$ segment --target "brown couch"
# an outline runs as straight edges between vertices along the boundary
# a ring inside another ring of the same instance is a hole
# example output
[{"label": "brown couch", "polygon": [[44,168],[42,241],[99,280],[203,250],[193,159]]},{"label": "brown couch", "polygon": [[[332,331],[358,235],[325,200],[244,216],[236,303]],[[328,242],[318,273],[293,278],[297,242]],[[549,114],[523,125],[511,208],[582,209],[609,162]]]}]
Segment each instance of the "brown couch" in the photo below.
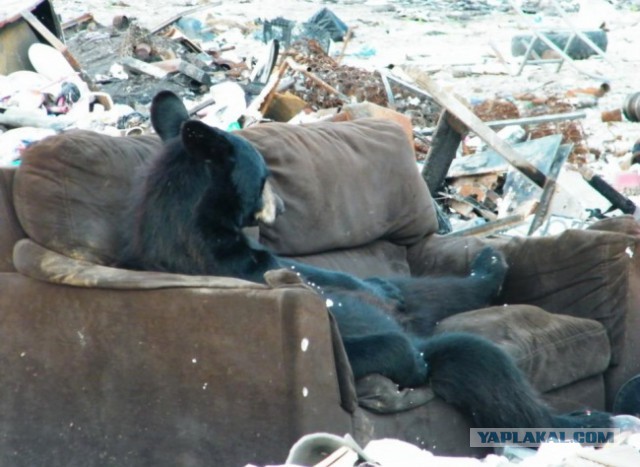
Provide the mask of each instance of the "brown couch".
[{"label": "brown couch", "polygon": [[[237,466],[283,462],[291,445],[304,434],[319,431],[353,435],[360,443],[383,436],[403,439],[440,454],[481,455],[468,447],[469,420],[453,407],[434,396],[428,387],[399,393],[391,382],[376,374],[354,383],[337,331],[321,297],[284,271],[269,272],[266,286],[230,278],[186,276],[115,269],[126,230],[130,198],[140,181],[135,171],[152,158],[160,143],[153,137],[114,138],[76,130],[38,143],[25,153],[21,167],[0,169],[0,333],[0,464],[63,466],[118,465],[206,465]],[[500,305],[459,315],[441,322],[438,331],[463,330],[486,335],[510,352],[549,402],[560,410],[610,407],[617,388],[640,368],[635,339],[638,326],[638,225],[627,217],[601,222],[592,229],[542,238],[458,238],[435,235],[437,223],[431,199],[416,168],[412,149],[399,126],[386,121],[368,120],[300,126],[269,124],[242,131],[264,154],[288,210],[274,226],[260,229],[260,240],[284,255],[360,275],[465,273],[471,257],[487,242],[505,251],[510,268]]]}]

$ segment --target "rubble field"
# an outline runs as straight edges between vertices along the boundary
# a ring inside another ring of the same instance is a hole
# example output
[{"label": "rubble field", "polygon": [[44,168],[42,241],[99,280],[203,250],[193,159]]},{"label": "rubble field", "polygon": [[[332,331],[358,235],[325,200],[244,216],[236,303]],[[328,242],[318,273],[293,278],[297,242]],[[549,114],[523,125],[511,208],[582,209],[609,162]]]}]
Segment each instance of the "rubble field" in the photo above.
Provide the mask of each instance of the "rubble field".
[{"label": "rubble field", "polygon": [[[148,106],[155,92],[168,88],[179,94],[207,122],[230,130],[265,120],[305,122],[329,118],[338,120],[372,115],[395,119],[405,125],[415,142],[417,165],[431,167],[436,154],[447,172],[430,189],[440,208],[443,232],[483,228],[487,233],[512,227],[517,234],[544,235],[563,228],[579,226],[606,215],[633,214],[640,189],[640,93],[635,75],[640,59],[633,42],[640,30],[640,0],[551,1],[527,0],[517,12],[511,0],[405,0],[287,1],[261,0],[230,2],[185,0],[164,2],[159,9],[150,0],[134,2],[115,0],[52,0],[62,26],[66,46],[80,64],[95,94],[89,118],[76,118],[71,125],[116,134],[148,133]],[[521,176],[517,161],[507,159],[463,118],[449,122],[461,136],[448,150],[436,136],[443,111],[462,117],[442,104],[443,96],[453,96],[515,149],[557,186],[554,196],[542,198],[542,189]],[[526,62],[524,52],[535,31],[572,36],[576,50],[566,48],[570,57],[558,66],[559,54],[539,40]],[[573,33],[589,33],[604,55]],[[437,96],[426,82],[442,90]],[[270,39],[278,40],[277,51]]]},{"label": "rubble field", "polygon": [[[402,125],[415,148],[416,162],[435,200],[442,235],[550,235],[568,228],[582,228],[599,219],[626,214],[640,218],[640,84],[637,78],[640,60],[636,42],[640,34],[640,0],[523,0],[516,9],[512,0],[242,0],[238,1],[166,0],[161,7],[153,0],[50,0],[61,27],[62,37],[35,45],[32,59],[34,71],[21,70],[0,77],[0,165],[19,165],[21,151],[31,143],[56,132],[80,127],[122,137],[150,133],[149,105],[156,92],[169,88],[183,98],[191,114],[214,126],[231,131],[270,120],[299,124],[373,117],[392,119]],[[640,465],[640,433],[629,431],[618,444],[595,451],[574,443],[544,445],[538,452],[515,449],[481,459],[442,459],[437,465],[476,466],[554,466],[558,458],[574,460],[561,465]],[[432,454],[393,440],[377,440],[365,448],[380,459],[412,458],[415,465],[436,465]],[[552,36],[567,46],[546,44]]]}]

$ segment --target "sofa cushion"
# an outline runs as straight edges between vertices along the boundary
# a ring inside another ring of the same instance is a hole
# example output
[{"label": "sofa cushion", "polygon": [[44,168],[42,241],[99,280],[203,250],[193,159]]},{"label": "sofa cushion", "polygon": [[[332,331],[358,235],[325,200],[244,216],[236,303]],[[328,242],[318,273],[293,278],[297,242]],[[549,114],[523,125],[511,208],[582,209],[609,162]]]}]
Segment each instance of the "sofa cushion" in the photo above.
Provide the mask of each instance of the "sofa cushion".
[{"label": "sofa cushion", "polygon": [[[610,360],[609,342],[604,327],[596,321],[562,315],[554,315],[534,306],[516,305],[481,309],[455,315],[440,322],[435,333],[454,332],[465,332],[482,335],[499,345],[514,358],[531,383],[541,392],[553,391],[603,373],[608,367]],[[383,414],[395,413],[413,409],[431,402],[435,396],[429,386],[400,390],[392,381],[382,375],[370,375],[356,382],[358,403],[372,412]]]},{"label": "sofa cushion", "polygon": [[384,276],[409,276],[409,268],[406,257],[406,248],[388,241],[379,240],[361,247],[331,251],[314,255],[295,256],[293,259],[319,267],[332,270],[340,271],[361,277]]},{"label": "sofa cushion", "polygon": [[612,364],[617,364],[625,346],[626,318],[631,310],[630,294],[634,294],[634,270],[638,255],[639,237],[632,232],[638,231],[637,221],[629,217],[622,217],[615,220],[598,222],[597,227],[584,230],[570,229],[557,235],[542,237],[500,237],[487,239],[478,237],[456,237],[433,235],[409,249],[407,256],[413,275],[423,275],[438,272],[461,274],[468,270],[468,265],[476,253],[489,244],[504,252],[509,269],[500,299],[503,304],[525,303],[537,306],[549,312],[596,320],[606,328],[612,348]]},{"label": "sofa cushion", "polygon": [[513,356],[532,384],[543,393],[604,372],[610,364],[610,346],[606,331],[603,325],[594,320],[549,313],[537,307],[528,305],[513,305],[481,309],[459,314],[448,318],[439,323],[436,329],[437,333],[458,331],[479,334],[496,343]]},{"label": "sofa cushion", "polygon": [[135,174],[140,165],[148,162],[160,146],[156,137],[112,137],[89,131],[76,130],[47,138],[33,145],[24,152],[20,166],[16,174],[13,188],[15,208],[22,227],[31,239],[49,249],[76,259],[85,260],[101,264],[112,264],[117,260],[122,247],[124,222],[131,199],[131,192],[137,180]]},{"label": "sofa cushion", "polygon": [[12,252],[14,244],[25,235],[18,221],[13,204],[13,199],[12,188],[14,176],[16,171],[15,167],[4,167],[0,169],[0,272],[11,272],[15,271],[12,260]]},{"label": "sofa cushion", "polygon": [[273,225],[260,227],[261,241],[282,255],[309,255],[332,250],[363,246],[382,238],[404,245],[411,244],[437,229],[437,222],[430,196],[417,168],[413,149],[400,125],[390,121],[379,119],[363,119],[350,122],[324,122],[302,125],[276,123],[254,126],[239,133],[253,143],[264,156],[273,176],[274,186],[283,199],[286,210]]},{"label": "sofa cushion", "polygon": [[[261,228],[261,241],[282,254],[293,255],[317,254],[328,250],[364,246],[383,237],[400,244],[413,242],[435,229],[435,218],[430,198],[417,170],[412,148],[400,126],[392,122],[370,119],[355,122],[323,123],[300,126],[285,124],[260,125],[238,132],[261,150],[272,171],[276,189],[284,200],[287,211],[274,225]],[[132,189],[141,182],[137,176],[140,166],[148,164],[161,148],[156,137],[112,137],[88,131],[75,130],[44,139],[25,151],[13,188],[17,215],[27,235],[36,242],[54,251],[78,259],[104,264],[117,263],[123,243]]]}]

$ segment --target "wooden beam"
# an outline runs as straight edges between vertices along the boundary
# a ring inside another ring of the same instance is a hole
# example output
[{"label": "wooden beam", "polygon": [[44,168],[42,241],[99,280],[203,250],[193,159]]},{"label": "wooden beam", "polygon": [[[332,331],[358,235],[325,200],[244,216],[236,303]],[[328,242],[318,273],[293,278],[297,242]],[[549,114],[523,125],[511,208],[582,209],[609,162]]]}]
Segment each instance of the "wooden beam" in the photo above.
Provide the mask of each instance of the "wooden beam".
[{"label": "wooden beam", "polygon": [[81,77],[87,84],[92,91],[97,91],[95,84],[83,70],[80,64],[64,43],[43,24],[31,11],[26,10],[21,12],[21,15],[30,26],[39,34],[52,46],[60,52],[75,71],[79,73]]},{"label": "wooden beam", "polygon": [[[582,119],[586,117],[586,113],[583,111],[575,111],[573,112],[526,117],[511,119],[497,120],[485,122],[484,123],[491,128],[518,125],[535,125],[543,123],[571,120]],[[422,136],[427,136],[434,133],[436,129],[430,128],[417,131],[418,134]]]},{"label": "wooden beam", "polygon": [[494,150],[514,167],[530,179],[537,185],[544,188],[548,178],[545,174],[518,154],[510,145],[503,140],[485,123],[453,95],[440,88],[436,83],[426,76],[424,76],[415,81],[440,104],[483,140],[486,144]]},{"label": "wooden beam", "polygon": [[462,135],[451,126],[448,121],[448,116],[450,115],[447,111],[443,111],[440,116],[438,122],[421,174],[433,198],[435,199],[442,186],[449,171],[452,162],[456,155],[457,150],[462,140]]}]

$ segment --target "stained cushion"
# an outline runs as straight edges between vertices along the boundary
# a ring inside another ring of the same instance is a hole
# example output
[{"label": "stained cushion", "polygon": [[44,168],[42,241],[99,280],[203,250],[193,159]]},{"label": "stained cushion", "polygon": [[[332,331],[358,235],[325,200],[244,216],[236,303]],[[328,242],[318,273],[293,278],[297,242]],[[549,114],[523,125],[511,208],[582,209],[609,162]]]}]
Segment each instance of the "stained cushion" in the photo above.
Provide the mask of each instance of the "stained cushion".
[{"label": "stained cushion", "polygon": [[584,230],[570,229],[556,235],[544,237],[502,237],[487,239],[476,237],[451,237],[434,235],[411,248],[407,254],[413,275],[423,275],[437,272],[464,273],[475,254],[488,243],[505,253],[509,269],[501,299],[505,304],[524,303],[535,305],[550,312],[595,320],[603,324],[607,331],[612,348],[612,364],[618,364],[625,345],[627,328],[626,318],[629,313],[629,293],[633,294],[635,267],[638,250],[637,222],[630,217],[596,223],[593,228]]},{"label": "stained cushion", "polygon": [[13,189],[16,212],[23,229],[32,240],[49,249],[76,259],[111,265],[117,260],[123,244],[124,224],[134,185],[139,181],[136,175],[138,167],[148,162],[160,146],[156,137],[112,137],[89,131],[76,130],[47,138],[30,147],[22,156],[22,162],[15,176]]},{"label": "stained cushion", "polygon": [[610,346],[606,331],[603,325],[594,320],[550,313],[538,307],[527,305],[510,305],[512,306],[493,307],[471,311],[450,317],[439,323],[436,329],[437,333],[458,331],[479,334],[498,344],[516,359],[518,365],[537,389],[543,392],[558,388],[603,372],[607,369],[610,363]]},{"label": "stained cushion", "polygon": [[364,246],[378,239],[387,239],[397,244],[409,245],[438,228],[430,196],[417,168],[414,152],[401,126],[394,122],[380,119],[362,119],[350,122],[323,122],[304,125],[294,125],[277,123],[260,125],[243,130],[240,134],[252,142],[264,156],[271,170],[275,187],[283,199],[286,210],[273,225],[260,227],[261,241],[283,255],[309,255],[332,250]]},{"label": "stained cushion", "polygon": [[294,256],[293,259],[327,269],[340,271],[362,277],[408,276],[410,272],[406,256],[406,248],[388,241],[378,240],[367,245],[360,247],[311,255]]},{"label": "stained cushion", "polygon": [[16,169],[13,167],[4,167],[0,169],[0,272],[11,272],[15,271],[12,260],[12,252],[14,244],[25,235],[21,228],[17,219],[13,205],[12,185]]},{"label": "stained cushion", "polygon": [[[399,244],[411,243],[435,229],[435,218],[428,192],[416,168],[413,151],[401,127],[385,120],[364,119],[356,122],[322,123],[300,126],[285,124],[264,124],[239,132],[261,151],[272,171],[276,189],[284,200],[287,211],[274,225],[261,228],[261,241],[284,255],[308,255],[333,250],[365,246],[384,237]],[[124,240],[134,186],[142,182],[139,177],[140,167],[149,163],[161,148],[156,137],[112,137],[88,131],[76,130],[44,139],[25,151],[13,188],[17,216],[27,235],[37,243],[56,252],[78,259],[109,265],[118,261]]]},{"label": "stained cushion", "polygon": [[[500,346],[513,357],[530,382],[541,392],[553,391],[604,372],[610,364],[609,342],[604,327],[596,321],[563,315],[555,315],[533,306],[523,305],[493,307],[467,312],[447,318],[437,325],[436,333],[451,332],[467,332],[484,336]],[[435,398],[430,386],[400,390],[396,384],[381,375],[370,375],[355,382],[360,405],[376,413],[387,414],[410,410],[430,402]]]}]

